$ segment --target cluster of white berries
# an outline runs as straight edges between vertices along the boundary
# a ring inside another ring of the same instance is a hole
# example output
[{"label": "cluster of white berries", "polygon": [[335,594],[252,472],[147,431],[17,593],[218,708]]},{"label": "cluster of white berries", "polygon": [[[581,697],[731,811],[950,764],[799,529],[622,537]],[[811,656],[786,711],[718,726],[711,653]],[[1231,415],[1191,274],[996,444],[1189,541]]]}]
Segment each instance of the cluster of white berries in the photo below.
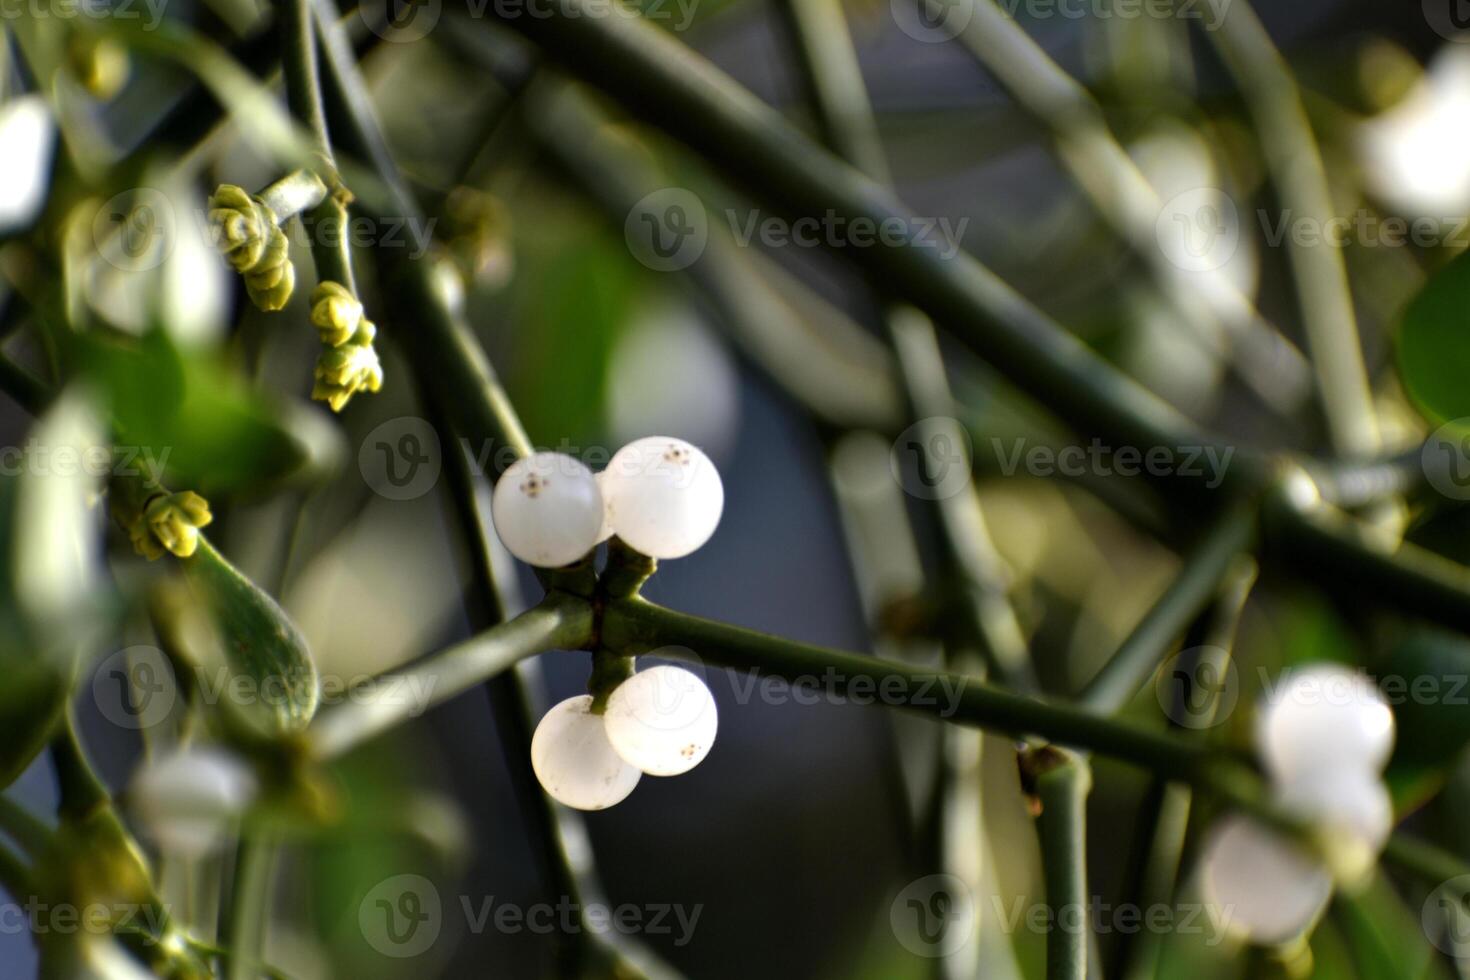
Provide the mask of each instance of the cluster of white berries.
[{"label": "cluster of white berries", "polygon": [[595,474],[572,456],[553,452],[538,452],[520,459],[505,470],[495,488],[491,511],[498,535],[512,555],[537,567],[559,567],[577,561],[614,534],[635,550],[653,558],[670,559],[686,556],[701,547],[712,535],[720,519],[724,500],[723,486],[715,466],[702,451],[681,439],[655,436],[639,439],[619,449],[602,472]]},{"label": "cluster of white berries", "polygon": [[1245,815],[1233,814],[1214,824],[1203,854],[1203,882],[1208,902],[1231,930],[1260,945],[1279,945],[1299,937],[1315,921],[1331,895],[1335,877],[1355,878],[1382,851],[1393,823],[1391,800],[1381,777],[1393,746],[1395,726],[1391,710],[1370,678],[1358,671],[1326,664],[1291,670],[1259,708],[1255,733],[1257,748],[1272,785],[1274,800],[1283,810],[1320,828],[1336,860],[1331,870],[1282,835]]},{"label": "cluster of white berries", "polygon": [[[705,544],[714,533],[723,510],[724,490],[716,467],[700,449],[675,437],[651,436],[627,444],[596,474],[570,455],[541,451],[522,458],[506,469],[493,491],[492,515],[498,536],[514,556],[537,567],[558,568],[580,560],[614,534],[635,551],[656,559],[682,558]],[[564,805],[583,810],[602,810],[627,798],[643,775],[670,776],[685,773],[701,762],[712,747],[718,724],[716,705],[708,688],[694,672],[661,664],[623,679],[601,702],[591,694],[572,697],[554,706],[539,723],[531,743],[532,767],[546,792]]]},{"label": "cluster of white berries", "polygon": [[561,803],[581,810],[600,810],[618,803],[630,794],[643,775],[670,776],[686,773],[700,763],[712,748],[718,725],[717,709],[709,688],[693,672],[669,665],[659,665],[630,676],[611,691],[602,714],[595,714],[592,695],[580,695],[560,702],[545,715],[533,735],[531,753],[533,769],[546,792]]}]

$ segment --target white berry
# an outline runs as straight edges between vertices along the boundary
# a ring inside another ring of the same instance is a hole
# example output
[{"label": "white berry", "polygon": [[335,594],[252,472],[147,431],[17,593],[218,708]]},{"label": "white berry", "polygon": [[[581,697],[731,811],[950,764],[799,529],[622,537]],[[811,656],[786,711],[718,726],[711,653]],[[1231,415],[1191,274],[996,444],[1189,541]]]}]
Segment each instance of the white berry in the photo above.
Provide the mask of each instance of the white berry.
[{"label": "white berry", "polygon": [[711,692],[696,674],[675,666],[659,665],[638,673],[621,683],[610,695],[604,717],[608,739],[621,758],[650,776],[673,776],[689,771],[703,760],[712,747],[718,727],[718,713]]},{"label": "white berry", "polygon": [[669,437],[647,437],[627,444],[614,455],[603,474],[602,487],[606,495],[607,519],[613,531],[635,550],[655,558],[670,559],[686,556],[701,547],[713,534],[722,513],[724,499],[723,486],[715,466],[703,452],[687,442]]},{"label": "white berry", "polygon": [[1367,772],[1379,773],[1387,762],[1394,740],[1394,720],[1391,710],[1371,679],[1361,672],[1333,664],[1320,664],[1288,671],[1266,695],[1256,720],[1256,741],[1265,766],[1278,781],[1287,782],[1296,774],[1317,768],[1352,767]]},{"label": "white berry", "polygon": [[1229,814],[1215,823],[1206,842],[1202,862],[1202,883],[1206,901],[1214,917],[1227,929],[1261,945],[1276,945],[1292,940],[1310,926],[1330,896],[1332,884],[1330,874],[1277,832],[1244,815]]},{"label": "white berry", "polygon": [[1375,857],[1385,844],[1393,826],[1392,802],[1387,789],[1377,774],[1350,767],[1321,767],[1296,774],[1290,781],[1278,787],[1275,798],[1283,809],[1342,834],[1348,835]]},{"label": "white berry", "polygon": [[604,506],[596,479],[588,468],[567,454],[538,452],[518,460],[505,470],[493,491],[492,514],[495,528],[506,548],[519,559],[539,567],[559,567],[577,561],[595,547],[604,517]]},{"label": "white berry", "polygon": [[214,851],[226,838],[235,821],[255,797],[258,781],[245,763],[225,750],[208,747],[177,749],[145,765],[134,777],[129,790],[130,811],[150,837],[168,852],[185,857],[202,857]]},{"label": "white berry", "polygon": [[545,791],[561,803],[580,810],[601,810],[620,802],[630,794],[641,777],[642,773],[619,757],[608,740],[602,717],[590,713],[592,698],[587,694],[561,701],[543,716],[532,738],[531,751],[533,770]]}]

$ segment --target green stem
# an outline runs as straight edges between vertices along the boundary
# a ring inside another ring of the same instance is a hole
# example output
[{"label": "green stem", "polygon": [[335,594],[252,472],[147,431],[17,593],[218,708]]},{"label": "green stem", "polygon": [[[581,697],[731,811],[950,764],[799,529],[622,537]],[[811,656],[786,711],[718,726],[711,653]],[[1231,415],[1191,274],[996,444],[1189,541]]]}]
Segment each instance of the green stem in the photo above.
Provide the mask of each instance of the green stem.
[{"label": "green stem", "polygon": [[324,2],[316,9],[325,53],[323,86],[327,112],[339,146],[370,163],[388,192],[393,215],[405,221],[410,247],[375,250],[388,287],[384,290],[394,322],[413,326],[397,332],[420,376],[434,378],[444,396],[444,403],[454,429],[467,438],[489,444],[479,446],[498,467],[502,461],[498,446],[508,446],[518,458],[532,452],[531,443],[478,340],[464,319],[459,301],[434,270],[421,209],[415,202],[388,151],[349,45]]},{"label": "green stem", "polygon": [[821,690],[827,696],[859,703],[873,701],[1015,736],[1033,736],[1106,755],[1179,779],[1210,782],[1228,762],[1203,749],[1079,709],[1025,697],[984,684],[967,675],[924,670],[859,654],[811,645],[667,609],[639,598],[610,602],[604,611],[602,637],[604,646],[632,655],[665,646],[682,645],[694,650],[704,662],[776,677]]},{"label": "green stem", "polygon": [[[39,415],[45,408],[51,397],[51,391],[47,384],[6,355],[0,354],[0,388],[27,412],[34,416]],[[11,303],[19,303],[18,299],[12,298]]]},{"label": "green stem", "polygon": [[35,893],[35,886],[32,878],[31,869],[15,852],[5,845],[0,844],[0,885],[11,897],[10,907],[23,906],[32,899]]},{"label": "green stem", "polygon": [[272,888],[279,851],[278,842],[264,836],[241,839],[238,851],[231,896],[229,933],[224,945],[233,952],[228,962],[227,980],[252,980],[260,974],[255,965],[264,961],[270,915],[273,907]]},{"label": "green stem", "polygon": [[[1173,902],[1193,801],[1190,787],[1152,779],[1138,810],[1138,821],[1124,894],[1135,907],[1145,909]],[[1192,627],[1184,640],[1193,652],[1193,663],[1185,667],[1184,676],[1192,681],[1201,677],[1201,671],[1212,666],[1218,678],[1228,668],[1240,619],[1257,577],[1256,562],[1243,558],[1238,559],[1219,597]],[[1155,975],[1161,937],[1147,932],[1120,932],[1115,938],[1109,975],[1124,980],[1151,978]],[[1170,687],[1171,703],[1167,710],[1171,730],[1186,738],[1188,734],[1178,722],[1186,716],[1193,727],[1211,726],[1218,710],[1218,687],[1206,687],[1201,690],[1176,685]],[[1203,709],[1197,707],[1201,692],[1210,700]]]},{"label": "green stem", "polygon": [[[808,142],[779,115],[682,44],[636,17],[595,17],[587,0],[568,0],[542,18],[511,17],[505,21],[596,88],[688,144],[711,163],[793,216],[906,231],[866,247],[844,249],[842,253],[965,341],[1016,384],[1084,434],[1101,436],[1113,444],[1143,447],[1211,444],[1215,442],[1172,408],[1112,367],[968,254],[960,253],[948,258],[919,239],[917,223],[887,189]],[[1229,471],[1237,481],[1254,467],[1245,463]]]},{"label": "green stem", "polygon": [[1395,834],[1390,838],[1383,854],[1384,861],[1419,875],[1427,882],[1437,884],[1470,873],[1470,865],[1460,856],[1431,843],[1402,834]]},{"label": "green stem", "polygon": [[[526,686],[517,665],[486,679],[484,687],[498,741],[501,745],[518,809],[524,817],[531,853],[535,855],[553,895],[583,909],[580,884],[561,834],[554,804],[541,787],[530,764],[530,748],[534,725]],[[463,541],[469,565],[465,599],[466,612],[474,629],[493,628],[505,621],[509,602],[496,579],[491,525],[482,507],[474,474],[463,452],[451,451],[446,460],[449,493],[458,522],[458,539]],[[556,932],[555,949],[560,974],[574,976],[592,959],[597,936],[585,927]],[[432,379],[420,379],[420,388],[429,401],[435,422],[444,425],[444,414],[433,393]]]},{"label": "green stem", "polygon": [[346,201],[350,199],[342,185],[333,152],[321,94],[312,0],[281,0],[277,5],[277,15],[281,23],[282,62],[289,106],[293,115],[305,125],[311,134],[319,167],[332,190],[303,219],[303,227],[307,230],[319,281],[336,281],[356,296],[348,238]]},{"label": "green stem", "polygon": [[[741,354],[800,406],[825,424],[840,429],[859,428],[896,432],[901,426],[901,401],[890,357],[873,336],[807,287],[783,267],[755,250],[740,248],[722,224],[713,223],[703,255],[682,273],[696,294],[716,312],[718,322]],[[651,158],[610,127],[610,117],[574,85],[544,74],[525,92],[523,122],[542,147],[561,164],[619,227],[643,197],[669,185],[669,178],[651,163]],[[493,62],[488,36],[455,32],[453,40],[477,66]]]},{"label": "green stem", "polygon": [[33,859],[44,853],[49,846],[53,836],[53,830],[37,816],[7,795],[0,795],[0,829],[9,836]]},{"label": "green stem", "polygon": [[[885,185],[891,180],[874,116],[839,0],[782,0],[782,8],[826,143],[853,165]],[[960,582],[965,600],[961,606],[974,642],[978,641],[996,675],[1009,686],[1023,690],[1036,688],[1026,642],[1007,594],[1007,581],[974,485],[968,481],[958,491],[927,502],[942,533],[947,571]],[[910,422],[951,417],[957,412],[933,322],[913,307],[893,303],[882,311],[905,388]],[[917,440],[924,467],[951,466],[951,460],[937,458],[935,445],[939,432]]]},{"label": "green stem", "polygon": [[58,812],[63,818],[80,819],[88,816],[98,809],[112,806],[109,792],[88,761],[77,734],[73,713],[69,709],[61,731],[52,739],[51,747],[60,797]]},{"label": "green stem", "polygon": [[1387,551],[1364,526],[1327,506],[1299,508],[1277,501],[1266,509],[1264,537],[1276,562],[1289,567],[1332,590],[1375,605],[1418,616],[1462,632],[1470,632],[1470,569],[1421,547],[1406,543]]},{"label": "green stem", "polygon": [[1110,659],[1084,689],[1079,701],[1089,709],[1105,714],[1115,714],[1128,704],[1156,669],[1190,623],[1215,597],[1238,556],[1250,548],[1256,525],[1254,506],[1236,506],[1228,510],[1185,558],[1181,572]]},{"label": "green stem", "polygon": [[[380,698],[355,701],[319,715],[308,732],[311,746],[318,755],[329,758],[341,755],[391,727],[416,716],[416,711],[444,702],[507,669],[524,658],[553,649],[582,649],[592,641],[593,619],[590,603],[562,593],[551,593],[541,603],[514,618],[405,668],[396,675],[398,684],[374,686],[385,695]],[[405,687],[423,692],[423,699],[403,697]]]},{"label": "green stem", "polygon": [[[1158,244],[1155,226],[1164,201],[1110,130],[1103,110],[1082,85],[1057,64],[995,0],[979,0],[971,6],[973,13],[956,38],[1055,139],[1057,158],[1103,218],[1144,265],[1167,302],[1175,309],[1186,332],[1218,354],[1232,354],[1243,381],[1277,412],[1292,413],[1309,391],[1310,377],[1304,355],[1268,321],[1220,270],[1187,273],[1173,265]],[[1229,335],[1223,350],[1211,321],[1216,321]],[[918,0],[918,5],[942,14],[937,0]]]},{"label": "green stem", "polygon": [[1048,746],[1028,752],[1021,760],[1023,779],[1031,785],[1040,805],[1038,823],[1047,906],[1050,911],[1047,944],[1047,980],[1087,980],[1090,930],[1086,860],[1086,800],[1092,784],[1088,763],[1080,756]]},{"label": "green stem", "polygon": [[283,225],[293,217],[318,205],[327,196],[328,188],[313,170],[300,169],[286,175],[260,192],[259,196],[276,217],[279,224]]},{"label": "green stem", "polygon": [[[1292,73],[1249,4],[1242,0],[1230,6],[1217,29],[1205,32],[1241,90],[1255,125],[1268,168],[1286,212],[1295,220],[1314,220],[1323,228],[1336,215],[1322,159]],[[1341,248],[1325,242],[1305,242],[1288,235],[1287,247],[1319,391],[1333,444],[1340,454],[1350,458],[1367,458],[1380,450],[1380,436]]]}]

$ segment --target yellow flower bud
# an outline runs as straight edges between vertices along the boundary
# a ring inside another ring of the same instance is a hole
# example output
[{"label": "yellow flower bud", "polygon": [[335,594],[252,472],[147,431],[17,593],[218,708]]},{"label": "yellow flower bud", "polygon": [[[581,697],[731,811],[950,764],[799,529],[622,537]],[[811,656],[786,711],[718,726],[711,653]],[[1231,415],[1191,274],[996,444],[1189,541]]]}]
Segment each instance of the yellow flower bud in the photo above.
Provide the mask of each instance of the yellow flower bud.
[{"label": "yellow flower bud", "polygon": [[311,318],[313,324],[317,327],[323,344],[332,347],[340,347],[353,338],[363,321],[363,305],[342,284],[326,281],[319,284],[313,292]]},{"label": "yellow flower bud", "polygon": [[109,100],[115,96],[127,80],[130,71],[127,49],[115,40],[86,31],[78,31],[72,36],[67,53],[69,66],[80,85],[91,95],[102,100]]},{"label": "yellow flower bud", "polygon": [[253,196],[237,185],[220,185],[209,201],[209,220],[218,246],[232,266],[244,276],[249,296],[261,310],[274,311],[283,308],[290,297],[294,284],[294,270],[289,261],[289,242],[274,213],[259,197]]},{"label": "yellow flower bud", "polygon": [[145,508],[144,515],[149,530],[167,550],[180,557],[190,557],[198,547],[199,529],[213,521],[207,501],[201,496],[191,491],[156,496]]},{"label": "yellow flower bud", "polygon": [[[318,358],[312,395],[313,399],[326,401],[334,411],[340,412],[354,394],[359,391],[376,392],[382,387],[383,375],[378,356],[370,343],[354,342],[325,350]],[[363,321],[358,334],[371,333],[374,329],[369,321]]]}]

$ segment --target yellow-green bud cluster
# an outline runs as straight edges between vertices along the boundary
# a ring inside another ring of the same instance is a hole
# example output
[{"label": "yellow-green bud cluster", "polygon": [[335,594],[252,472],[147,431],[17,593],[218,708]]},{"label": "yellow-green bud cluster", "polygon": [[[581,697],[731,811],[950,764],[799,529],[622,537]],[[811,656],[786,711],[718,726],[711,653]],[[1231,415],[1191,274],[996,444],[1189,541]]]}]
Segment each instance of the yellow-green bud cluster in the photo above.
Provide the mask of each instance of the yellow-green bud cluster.
[{"label": "yellow-green bud cluster", "polygon": [[319,357],[315,368],[312,398],[329,403],[333,411],[339,412],[358,391],[376,392],[381,389],[383,378],[381,364],[373,345],[376,332],[375,325],[364,317],[362,303],[344,286],[327,280],[319,284],[313,292],[311,318],[326,348]]},{"label": "yellow-green bud cluster", "polygon": [[117,489],[112,496],[112,514],[119,524],[127,533],[135,551],[147,560],[154,561],[168,551],[180,557],[190,557],[198,549],[199,529],[211,523],[212,516],[206,499],[191,491],[172,493],[157,492],[139,507],[136,496]]},{"label": "yellow-green bud cluster", "polygon": [[198,547],[199,529],[211,523],[212,516],[206,499],[191,490],[153,497],[144,508],[144,520],[152,534],[165,549],[180,557],[190,557]]},{"label": "yellow-green bud cluster", "polygon": [[209,218],[216,242],[228,261],[244,278],[248,294],[257,307],[268,312],[283,309],[293,292],[295,276],[289,257],[289,242],[277,216],[261,198],[250,194],[237,185],[223,184],[209,200]]}]

